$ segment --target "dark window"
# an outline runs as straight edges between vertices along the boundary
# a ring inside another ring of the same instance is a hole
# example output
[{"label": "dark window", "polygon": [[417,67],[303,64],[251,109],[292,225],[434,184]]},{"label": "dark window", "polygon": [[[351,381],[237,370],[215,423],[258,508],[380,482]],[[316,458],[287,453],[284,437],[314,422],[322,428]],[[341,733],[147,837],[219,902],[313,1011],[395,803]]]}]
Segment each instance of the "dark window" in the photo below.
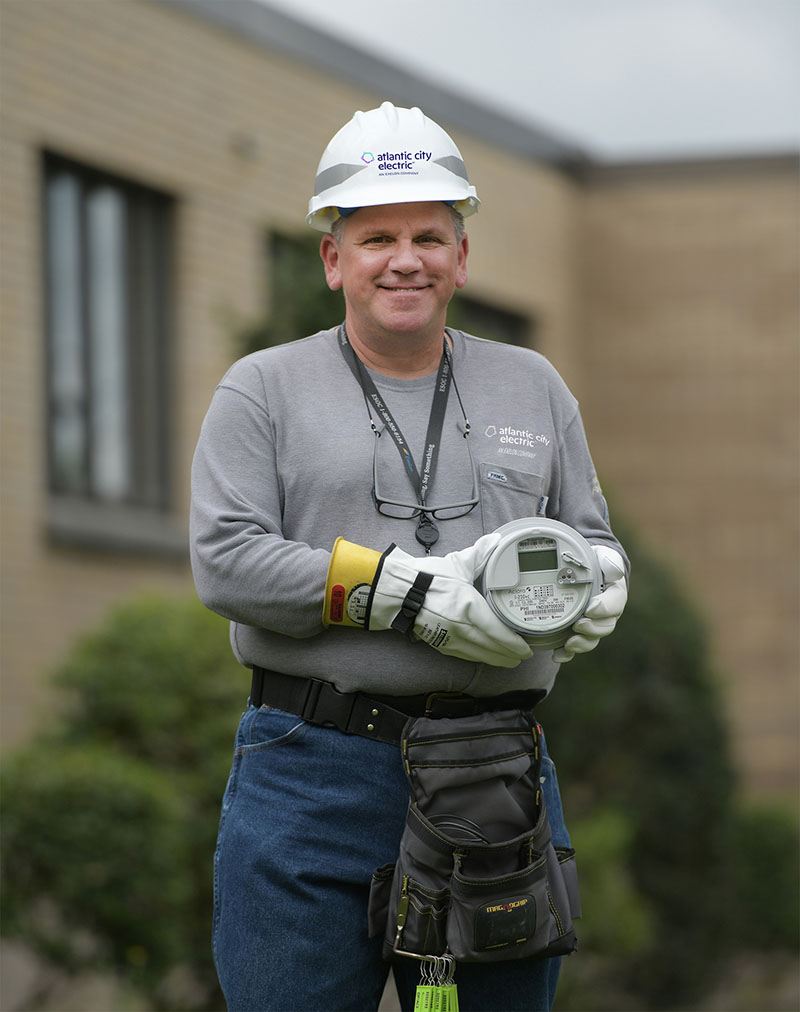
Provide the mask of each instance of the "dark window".
[{"label": "dark window", "polygon": [[[290,235],[276,232],[269,235],[266,244],[266,261],[269,274],[270,308],[266,316],[240,332],[237,352],[244,354],[265,347],[294,340],[337,325],[344,317],[344,302],[341,292],[331,292],[327,287],[319,254],[320,234]],[[530,318],[497,305],[456,292],[448,311],[448,325],[482,337],[522,346],[533,346],[535,324]]]},{"label": "dark window", "polygon": [[237,351],[243,354],[308,336],[318,331],[338,325],[344,318],[345,309],[342,293],[332,291],[328,288],[319,251],[321,235],[317,233],[295,235],[273,232],[267,236],[265,247],[265,263],[268,274],[267,285],[270,292],[270,307],[264,317],[240,333]]},{"label": "dark window", "polygon": [[534,347],[535,331],[534,323],[529,317],[511,311],[503,307],[456,292],[448,310],[448,325],[480,337],[520,346]]},{"label": "dark window", "polygon": [[74,517],[76,504],[136,511],[136,515],[164,513],[169,507],[169,308],[170,242],[172,199],[164,194],[53,155],[44,156],[45,273],[47,326],[48,456],[49,485],[53,498],[68,501]]}]

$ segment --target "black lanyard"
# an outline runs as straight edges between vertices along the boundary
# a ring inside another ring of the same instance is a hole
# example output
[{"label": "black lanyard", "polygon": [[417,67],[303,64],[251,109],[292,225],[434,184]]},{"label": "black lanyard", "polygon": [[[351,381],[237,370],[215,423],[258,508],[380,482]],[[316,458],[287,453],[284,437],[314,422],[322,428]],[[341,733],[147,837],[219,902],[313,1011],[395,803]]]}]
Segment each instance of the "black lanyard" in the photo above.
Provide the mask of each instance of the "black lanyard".
[{"label": "black lanyard", "polygon": [[377,438],[379,434],[372,418],[370,404],[374,407],[394,440],[405,469],[422,509],[415,536],[428,552],[439,536],[438,528],[424,511],[427,495],[434,479],[452,375],[452,366],[446,341],[443,342],[443,350],[438,371],[426,436],[424,468],[420,474],[409,446],[391,412],[348,340],[344,325],[338,329],[339,347],[347,363],[360,385],[366,402],[372,428]]}]

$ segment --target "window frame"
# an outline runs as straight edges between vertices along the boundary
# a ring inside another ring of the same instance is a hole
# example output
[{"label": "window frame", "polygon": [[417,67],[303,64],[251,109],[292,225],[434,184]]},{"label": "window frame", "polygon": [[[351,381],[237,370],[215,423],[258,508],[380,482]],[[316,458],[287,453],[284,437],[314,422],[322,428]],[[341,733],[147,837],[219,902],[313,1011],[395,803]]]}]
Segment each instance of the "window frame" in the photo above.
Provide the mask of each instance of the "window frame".
[{"label": "window frame", "polygon": [[[187,551],[187,538],[171,514],[174,492],[172,485],[172,413],[174,405],[172,329],[173,263],[175,201],[172,195],[46,149],[41,158],[41,204],[44,364],[47,519],[48,535],[53,542],[118,551],[183,556]],[[122,208],[120,290],[124,295],[120,340],[126,428],[124,437],[127,464],[123,494],[104,496],[100,485],[97,458],[93,458],[92,430],[98,403],[92,392],[92,327],[99,325],[90,308],[90,251],[88,235],[89,202],[107,189]],[[75,246],[77,253],[73,283],[77,303],[75,339],[71,351],[81,370],[74,411],[79,437],[79,451],[74,474],[65,481],[59,477],[56,441],[57,401],[56,379],[55,286],[53,268],[55,225],[51,213],[51,194],[60,175],[74,180],[77,187]]]}]

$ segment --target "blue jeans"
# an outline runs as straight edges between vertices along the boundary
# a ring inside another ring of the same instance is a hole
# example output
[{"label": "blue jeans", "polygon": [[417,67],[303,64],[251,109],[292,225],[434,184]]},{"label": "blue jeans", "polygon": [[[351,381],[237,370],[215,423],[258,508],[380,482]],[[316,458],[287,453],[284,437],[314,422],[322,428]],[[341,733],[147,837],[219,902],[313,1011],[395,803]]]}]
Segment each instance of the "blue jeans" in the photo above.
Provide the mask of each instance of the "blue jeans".
[{"label": "blue jeans", "polygon": [[[217,850],[215,856],[214,955],[219,978],[230,1012],[376,1010],[390,969],[381,954],[382,938],[367,935],[367,903],[373,869],[396,860],[408,803],[408,787],[397,747],[305,723],[298,717],[276,709],[249,707],[240,721],[231,773],[223,801]],[[550,1010],[553,1001],[560,962],[558,958],[457,965],[456,976],[461,1009],[468,1010]],[[555,845],[569,847],[553,764],[546,755],[543,768],[543,787]],[[397,958],[393,969],[402,1008],[412,1009],[420,971],[417,960]]]}]

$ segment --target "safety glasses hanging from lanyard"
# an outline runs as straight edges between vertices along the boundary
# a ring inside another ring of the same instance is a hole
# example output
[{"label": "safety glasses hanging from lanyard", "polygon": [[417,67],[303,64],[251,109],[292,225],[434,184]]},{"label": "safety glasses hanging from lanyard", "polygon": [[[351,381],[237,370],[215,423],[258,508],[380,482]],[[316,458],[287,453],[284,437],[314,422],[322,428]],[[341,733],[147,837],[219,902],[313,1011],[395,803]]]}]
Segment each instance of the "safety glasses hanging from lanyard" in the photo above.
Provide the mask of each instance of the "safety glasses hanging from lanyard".
[{"label": "safety glasses hanging from lanyard", "polygon": [[[445,339],[437,376],[426,437],[425,467],[422,473],[418,470],[410,449],[398,425],[367,371],[353,349],[342,324],[338,332],[339,348],[362,390],[372,430],[376,438],[373,447],[373,500],[379,514],[400,519],[419,518],[415,536],[428,554],[440,535],[434,520],[446,520],[466,516],[479,502],[477,474],[469,440],[470,426],[454,377],[450,352]],[[452,381],[464,420],[464,436],[470,461],[472,476],[472,496],[461,503],[427,506],[427,496],[435,474],[448,396]],[[406,473],[417,496],[417,501],[412,504],[381,498],[378,487],[377,446],[382,434],[373,420],[371,405],[382,419],[398,450]]]}]

